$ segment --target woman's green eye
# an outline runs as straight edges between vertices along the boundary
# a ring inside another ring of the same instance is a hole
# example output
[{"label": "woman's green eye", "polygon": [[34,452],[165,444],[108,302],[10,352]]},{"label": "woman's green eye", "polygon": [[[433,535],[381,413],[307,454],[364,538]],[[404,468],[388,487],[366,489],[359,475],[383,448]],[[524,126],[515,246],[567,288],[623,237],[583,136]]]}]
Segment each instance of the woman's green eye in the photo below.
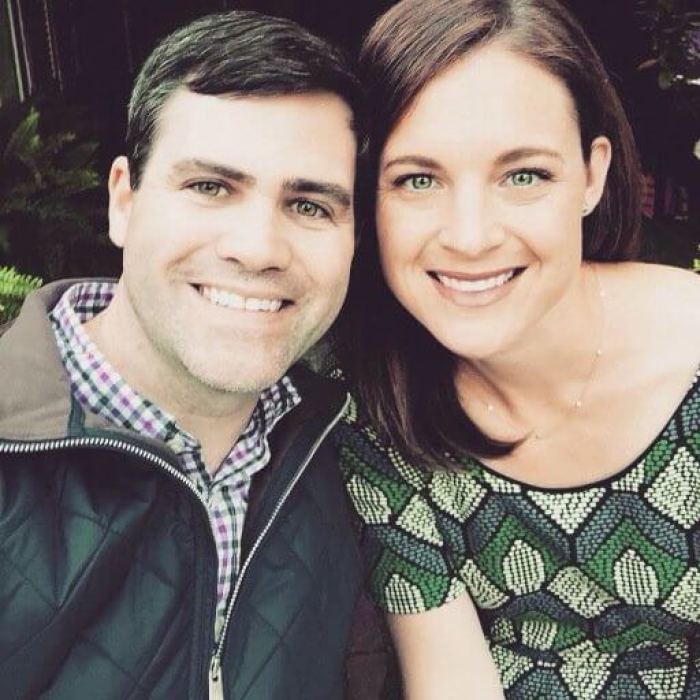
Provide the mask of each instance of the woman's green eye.
[{"label": "woman's green eye", "polygon": [[537,176],[534,172],[528,171],[522,171],[514,173],[510,176],[512,184],[519,187],[532,185],[536,182]]}]

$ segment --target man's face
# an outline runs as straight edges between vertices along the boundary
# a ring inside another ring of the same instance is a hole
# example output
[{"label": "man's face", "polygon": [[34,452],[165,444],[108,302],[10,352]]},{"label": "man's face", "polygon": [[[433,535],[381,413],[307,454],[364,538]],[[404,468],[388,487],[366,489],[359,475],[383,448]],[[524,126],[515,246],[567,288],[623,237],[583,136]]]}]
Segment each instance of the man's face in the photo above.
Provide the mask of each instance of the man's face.
[{"label": "man's face", "polygon": [[119,343],[131,343],[134,352],[143,353],[174,381],[192,382],[224,392],[256,392],[272,383],[326,331],[338,313],[346,293],[354,245],[352,200],[356,143],[350,125],[351,113],[341,98],[328,94],[258,97],[205,96],[180,89],[168,99],[159,118],[156,136],[137,191],[129,190],[126,159],[115,160],[110,181],[110,238],[125,251],[120,291],[124,312],[120,314]]}]

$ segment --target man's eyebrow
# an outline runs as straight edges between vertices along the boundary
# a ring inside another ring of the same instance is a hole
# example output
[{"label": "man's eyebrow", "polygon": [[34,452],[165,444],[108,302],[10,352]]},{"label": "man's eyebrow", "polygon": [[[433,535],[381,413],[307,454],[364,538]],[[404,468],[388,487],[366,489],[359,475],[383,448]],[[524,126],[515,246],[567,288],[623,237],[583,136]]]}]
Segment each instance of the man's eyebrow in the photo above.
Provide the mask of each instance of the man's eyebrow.
[{"label": "man's eyebrow", "polygon": [[249,174],[237,169],[217,162],[198,159],[179,160],[172,168],[173,174],[182,176],[198,172],[210,173],[244,185],[251,186],[255,183],[255,178]]},{"label": "man's eyebrow", "polygon": [[382,169],[385,170],[397,165],[411,165],[431,169],[438,169],[440,166],[438,162],[433,159],[417,155],[407,155],[394,158],[385,163]]},{"label": "man's eyebrow", "polygon": [[530,157],[539,157],[543,156],[556,159],[563,162],[563,156],[558,152],[554,150],[542,147],[522,147],[507,152],[500,155],[496,161],[496,165],[507,165],[516,161]]},{"label": "man's eyebrow", "polygon": [[319,181],[301,178],[287,179],[283,184],[283,189],[288,192],[295,193],[300,193],[319,194],[327,196],[334,200],[339,205],[345,208],[349,208],[352,203],[352,195],[350,191],[341,185],[329,182]]}]

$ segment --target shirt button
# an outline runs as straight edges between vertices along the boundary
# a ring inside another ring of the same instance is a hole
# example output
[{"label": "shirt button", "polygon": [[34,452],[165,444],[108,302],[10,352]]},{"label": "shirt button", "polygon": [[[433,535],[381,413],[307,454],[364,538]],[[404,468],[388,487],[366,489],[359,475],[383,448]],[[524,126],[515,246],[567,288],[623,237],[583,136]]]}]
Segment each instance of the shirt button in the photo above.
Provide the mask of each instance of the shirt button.
[{"label": "shirt button", "polygon": [[184,451],[186,447],[186,443],[184,439],[180,434],[176,434],[168,441],[168,445],[174,452],[178,454]]}]

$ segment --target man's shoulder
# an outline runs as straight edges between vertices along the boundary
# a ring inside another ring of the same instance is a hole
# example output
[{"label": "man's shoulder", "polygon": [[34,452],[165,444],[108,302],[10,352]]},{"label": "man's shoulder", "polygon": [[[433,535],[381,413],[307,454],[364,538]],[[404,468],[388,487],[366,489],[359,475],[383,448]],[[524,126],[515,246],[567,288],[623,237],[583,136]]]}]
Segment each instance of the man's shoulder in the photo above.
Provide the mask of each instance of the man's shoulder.
[{"label": "man's shoulder", "polygon": [[326,404],[346,403],[347,397],[347,391],[342,380],[310,361],[307,355],[289,369],[287,374],[299,392],[303,401],[309,400]]},{"label": "man's shoulder", "polygon": [[0,338],[4,335],[6,331],[8,331],[13,324],[14,323],[14,319],[9,319],[4,322],[5,323],[0,324]]},{"label": "man's shoulder", "polygon": [[340,375],[338,364],[331,340],[326,336],[312,346],[302,357],[298,362],[320,376],[333,379],[337,379]]}]

